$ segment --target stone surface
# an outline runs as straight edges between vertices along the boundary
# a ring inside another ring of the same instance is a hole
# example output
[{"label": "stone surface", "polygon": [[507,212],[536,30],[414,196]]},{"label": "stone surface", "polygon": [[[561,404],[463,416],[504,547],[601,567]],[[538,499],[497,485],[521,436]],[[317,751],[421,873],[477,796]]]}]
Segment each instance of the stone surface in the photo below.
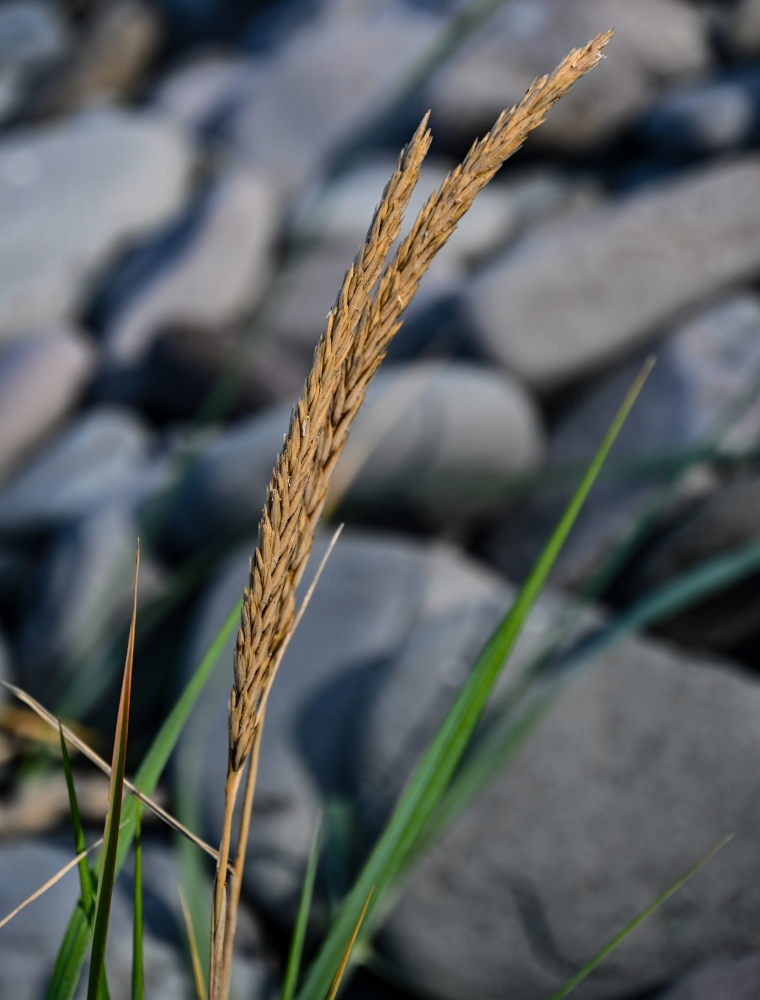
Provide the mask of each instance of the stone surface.
[{"label": "stone surface", "polygon": [[79,28],[75,43],[65,57],[48,72],[41,75],[31,93],[27,111],[31,114],[58,114],[76,109],[88,101],[127,98],[138,88],[151,61],[157,53],[162,40],[161,20],[157,8],[143,0],[111,0],[107,4],[95,5]]},{"label": "stone surface", "polygon": [[[757,385],[760,378],[760,298],[747,293],[728,298],[676,329],[655,347],[657,362],[640,397],[619,434],[611,460],[644,460],[655,454],[676,456],[719,433],[724,448],[731,450],[752,448],[760,438],[760,405],[757,401]],[[554,568],[553,579],[556,585],[573,588],[590,578],[648,509],[658,491],[657,481],[642,471],[617,481],[596,483]],[[578,474],[589,462],[644,360],[642,356],[602,379],[561,418],[549,440],[547,466],[557,468],[577,464]],[[550,535],[570,497],[570,490],[545,490],[528,499],[516,518],[512,514],[484,541],[483,553],[496,561],[511,579],[523,579]],[[706,484],[692,476],[683,481],[679,494],[685,497],[703,491]]]},{"label": "stone surface", "polygon": [[75,404],[92,372],[95,360],[93,347],[79,332],[65,325],[9,344],[0,354],[0,481],[6,478],[14,465],[51,432],[60,420]]},{"label": "stone surface", "polygon": [[112,408],[92,409],[73,423],[9,481],[0,495],[0,531],[3,535],[44,530],[56,524],[79,517],[108,502],[118,499],[126,503],[139,471],[144,465],[150,440],[147,432],[137,418],[127,412]]},{"label": "stone surface", "polygon": [[730,163],[720,163],[669,183],[646,188],[613,205],[529,235],[510,252],[486,268],[470,286],[468,302],[484,350],[540,389],[552,389],[642,344],[680,311],[694,306],[727,287],[760,272],[760,208],[756,220],[753,206],[760,206],[760,158],[750,157]]},{"label": "stone surface", "polygon": [[[590,669],[576,673],[552,709],[496,778],[422,859],[391,916],[382,937],[382,948],[411,987],[442,998],[503,997],[505,982],[514,1000],[538,1000],[553,993],[651,900],[729,832],[734,840],[629,938],[576,992],[580,998],[616,1000],[673,979],[709,953],[752,948],[760,899],[753,876],[756,865],[754,830],[758,821],[757,783],[743,763],[757,749],[760,687],[724,662],[697,659],[652,641],[630,640],[618,644]],[[362,726],[363,746],[357,761],[366,803],[361,815],[375,822],[387,811],[465,675],[464,664],[444,659],[418,663],[411,657],[378,691]]]},{"label": "stone surface", "polygon": [[231,110],[220,130],[234,148],[251,158],[254,163],[272,169],[286,186],[295,188],[318,175],[330,153],[366,125],[368,117],[435,39],[443,22],[424,8],[400,3],[365,4],[359,0],[338,0],[315,9],[310,17],[286,34],[275,49],[252,60],[252,72],[246,93]]},{"label": "stone surface", "polygon": [[[37,1000],[44,995],[60,942],[79,893],[76,871],[72,871],[37,901],[11,921],[0,938],[0,991],[19,1000]],[[186,962],[180,951],[186,941],[176,886],[180,875],[169,851],[147,838],[144,847],[145,886],[144,901],[144,929],[145,995],[169,999],[184,1000],[193,993]],[[28,840],[24,842],[7,842],[0,845],[0,911],[5,914],[72,858],[73,848],[68,840],[62,838],[56,841]],[[132,948],[132,897],[130,862],[117,882],[113,897],[106,957],[110,994],[113,1000],[126,1000],[130,995]],[[242,986],[258,991],[254,995],[268,996],[266,975],[260,960],[254,969],[248,961]],[[75,997],[80,1000],[87,995],[86,966]]]},{"label": "stone surface", "polygon": [[[63,694],[71,683],[82,683],[82,676],[117,629],[128,622],[132,604],[136,545],[140,531],[132,515],[119,504],[100,506],[89,516],[61,530],[55,540],[40,576],[34,600],[25,610],[18,637],[19,659],[30,691]],[[142,548],[138,606],[143,607],[160,589],[161,575],[149,552]],[[90,694],[99,680],[90,678]]]},{"label": "stone surface", "polygon": [[641,0],[633,5],[624,0],[579,0],[569,5],[562,0],[516,0],[497,9],[436,76],[428,90],[435,128],[466,143],[489,128],[501,110],[520,100],[531,80],[550,71],[573,46],[580,46],[597,33],[614,25],[616,33],[608,51],[611,57],[580,81],[530,140],[531,145],[553,145],[572,153],[606,140],[635,117],[669,83],[703,74],[710,62],[706,25],[695,6],[676,0]]},{"label": "stone surface", "polygon": [[756,0],[738,0],[737,4],[732,8],[725,31],[724,40],[734,55],[744,58],[756,57],[760,50],[760,3]]},{"label": "stone surface", "polygon": [[760,957],[756,953],[740,958],[728,958],[707,963],[685,977],[672,989],[663,994],[660,1000],[726,1000],[754,1000],[760,993]]},{"label": "stone surface", "polygon": [[[449,635],[457,625],[472,644],[484,615],[503,607],[504,590],[495,577],[445,544],[421,545],[390,535],[346,533],[340,537],[287,652],[267,708],[246,878],[251,893],[287,924],[291,923],[318,810],[327,802],[344,801],[354,781],[354,752],[362,736],[363,720],[378,689],[385,683],[390,661],[434,623],[448,621]],[[231,676],[231,640],[219,654],[216,670],[204,692],[180,746],[176,779],[200,789],[204,823],[209,831],[218,829],[227,749],[226,715]],[[212,583],[195,614],[184,659],[187,674],[195,667],[243,591],[253,540],[234,555]],[[315,546],[310,566],[316,568],[327,543],[324,537]]]},{"label": "stone surface", "polygon": [[210,338],[215,329],[240,318],[250,310],[265,287],[271,272],[271,256],[279,220],[278,200],[272,183],[259,173],[241,168],[232,171],[218,181],[185,220],[144,251],[144,264],[132,260],[133,280],[126,276],[111,308],[105,331],[106,350],[110,363],[130,362],[143,357],[155,336],[170,324],[189,323],[208,328]]},{"label": "stone surface", "polygon": [[15,116],[24,104],[30,82],[39,71],[47,66],[58,64],[68,50],[69,34],[59,7],[44,0],[10,0],[0,6],[0,121]]},{"label": "stone surface", "polygon": [[706,154],[745,147],[756,139],[760,131],[760,69],[748,67],[726,76],[704,82],[669,94],[645,115],[637,128],[638,135],[653,147],[678,157],[699,154]]},{"label": "stone surface", "polygon": [[[710,560],[742,549],[757,541],[760,531],[760,481],[755,478],[741,478],[696,501],[669,519],[660,529],[656,540],[645,549],[621,582],[622,591],[631,599],[654,589]],[[760,631],[760,589],[756,578],[749,577],[667,619],[660,627],[670,636],[683,644],[732,651],[756,637]]]},{"label": "stone surface", "polygon": [[0,213],[5,221],[0,236],[0,339],[73,315],[82,308],[93,281],[117,251],[124,249],[127,243],[170,217],[182,203],[193,159],[185,140],[167,123],[144,114],[101,109],[55,125],[22,129],[0,141]]},{"label": "stone surface", "polygon": [[210,132],[224,120],[226,114],[243,99],[255,82],[255,73],[248,59],[230,54],[213,52],[193,54],[161,78],[153,95],[153,102],[155,109],[182,128],[194,132],[200,137]]},{"label": "stone surface", "polygon": [[[457,364],[419,363],[378,372],[354,425],[343,459],[332,480],[331,504],[344,497],[349,508],[388,513],[390,509],[432,522],[454,518],[459,525],[491,508],[509,491],[509,476],[536,466],[543,450],[540,420],[529,396],[516,381],[482,368]],[[181,491],[165,537],[173,547],[192,548],[205,539],[243,534],[256,529],[268,481],[288,425],[290,405],[248,419],[222,432],[206,446]]]}]

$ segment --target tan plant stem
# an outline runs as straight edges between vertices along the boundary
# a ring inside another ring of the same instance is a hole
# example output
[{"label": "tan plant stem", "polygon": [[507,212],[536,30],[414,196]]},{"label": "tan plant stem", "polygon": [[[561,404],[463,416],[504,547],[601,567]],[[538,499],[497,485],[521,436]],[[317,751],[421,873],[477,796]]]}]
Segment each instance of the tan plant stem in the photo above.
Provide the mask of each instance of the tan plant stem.
[{"label": "tan plant stem", "polygon": [[225,824],[215,887],[212,927],[212,1000],[226,998],[225,958],[232,936],[225,931],[224,890],[232,818],[242,768],[259,742],[263,715],[272,680],[293,631],[295,616],[295,593],[312,548],[314,532],[324,506],[331,474],[345,446],[350,426],[363,401],[372,376],[383,359],[425,272],[477,195],[575,81],[597,64],[612,33],[607,31],[568,55],[551,74],[534,81],[521,102],[499,116],[491,131],[473,145],[462,163],[454,169],[422,208],[410,232],[383,270],[431,140],[426,116],[401,157],[373,218],[366,242],[348,272],[316,350],[312,366],[273,473],[259,525],[258,544],[252,558],[234,653],[234,684],[230,695],[228,771],[225,796]]}]

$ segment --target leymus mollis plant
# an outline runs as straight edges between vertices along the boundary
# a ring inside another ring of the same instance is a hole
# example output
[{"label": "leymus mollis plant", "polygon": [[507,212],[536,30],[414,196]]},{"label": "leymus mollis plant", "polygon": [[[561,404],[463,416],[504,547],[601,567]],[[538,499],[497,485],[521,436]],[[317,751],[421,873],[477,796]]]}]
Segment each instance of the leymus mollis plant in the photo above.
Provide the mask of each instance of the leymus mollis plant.
[{"label": "leymus mollis plant", "polygon": [[[573,83],[597,64],[612,34],[610,30],[569,54],[551,74],[535,81],[519,103],[499,116],[490,132],[477,142],[422,208],[410,232],[382,271],[384,263],[397,234],[431,139],[426,116],[402,156],[377,209],[365,243],[347,274],[315,353],[314,361],[269,483],[234,653],[234,679],[229,708],[229,751],[225,792],[225,814],[212,908],[210,999],[222,1000],[227,997],[236,918],[254,788],[259,745],[268,694],[295,624],[295,591],[305,569],[332,473],[375,370],[380,364],[425,271],[483,187],[543,120],[550,107],[568,91]],[[230,848],[233,812],[246,763],[249,767],[233,871],[228,892],[225,883]]]}]

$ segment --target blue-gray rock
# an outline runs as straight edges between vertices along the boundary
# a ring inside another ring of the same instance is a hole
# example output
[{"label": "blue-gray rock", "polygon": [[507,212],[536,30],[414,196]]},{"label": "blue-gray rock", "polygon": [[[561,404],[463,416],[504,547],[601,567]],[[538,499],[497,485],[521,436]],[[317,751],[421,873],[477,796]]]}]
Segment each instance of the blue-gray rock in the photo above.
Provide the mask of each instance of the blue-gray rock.
[{"label": "blue-gray rock", "polygon": [[[267,708],[246,877],[250,892],[285,923],[291,922],[317,813],[328,802],[345,801],[355,787],[355,753],[362,739],[363,722],[380,687],[385,683],[390,661],[436,623],[449,622],[448,635],[459,629],[455,645],[480,640],[483,616],[503,608],[504,592],[496,577],[442,543],[424,545],[393,536],[343,533],[332,553],[280,668]],[[214,674],[202,696],[178,751],[177,780],[199,790],[202,816],[211,836],[216,836],[220,825],[227,751],[227,704],[232,677],[231,639],[219,654]],[[254,540],[234,555],[211,584],[195,615],[184,658],[186,676],[195,668],[242,593]],[[315,569],[326,547],[324,536],[316,543],[311,564]]]},{"label": "blue-gray rock", "polygon": [[64,325],[10,343],[0,353],[0,481],[6,478],[16,464],[46,437],[76,402],[93,370],[96,355],[92,346],[78,331]]},{"label": "blue-gray rock", "polygon": [[[129,620],[132,605],[135,557],[139,529],[132,515],[118,501],[112,505],[99,507],[88,516],[61,530],[41,571],[34,602],[27,607],[21,623],[18,638],[19,655],[25,683],[30,690],[55,692],[58,699],[64,697],[73,702],[67,691],[69,683],[87,687],[87,697],[95,698],[100,676],[92,677],[93,667],[97,666],[96,655]],[[145,548],[141,556],[138,611],[160,591],[162,573]]]},{"label": "blue-gray rock", "polygon": [[119,500],[126,504],[138,485],[138,474],[144,470],[150,439],[146,430],[135,416],[113,408],[93,409],[74,422],[8,482],[0,494],[0,531],[3,535],[44,530],[62,522],[78,518],[110,501]]},{"label": "blue-gray rock", "polygon": [[[760,297],[745,292],[729,298],[677,328],[657,345],[657,362],[638,401],[621,430],[613,457],[645,460],[650,454],[677,454],[708,440],[720,430],[723,447],[729,450],[752,448],[760,438],[760,408],[756,388],[760,375]],[[654,501],[659,482],[643,472],[618,482],[600,482],[594,487],[555,566],[553,581],[559,586],[572,588],[591,578]],[[547,466],[563,467],[577,463],[579,470],[587,465],[639,370],[643,356],[608,375],[559,421],[549,443]],[[523,579],[557,523],[571,492],[553,490],[532,497],[519,518],[508,516],[486,539],[483,550],[513,579]],[[682,499],[703,492],[712,482],[691,476],[683,481],[677,495]]]},{"label": "blue-gray rock", "polygon": [[208,328],[210,338],[215,329],[240,319],[252,309],[270,277],[273,245],[277,234],[280,210],[274,184],[261,174],[241,167],[222,176],[186,219],[145,251],[146,262],[153,264],[148,274],[140,274],[130,288],[123,288],[112,307],[105,327],[105,341],[108,360],[112,365],[133,362],[143,357],[162,328],[183,323]]},{"label": "blue-gray rock", "polygon": [[542,390],[555,388],[643,344],[685,309],[694,308],[719,291],[760,274],[760,159],[754,156],[710,166],[666,183],[646,188],[612,205],[541,229],[482,271],[469,287],[468,304],[483,350]]},{"label": "blue-gray rock", "polygon": [[96,278],[126,244],[169,218],[182,204],[193,163],[191,151],[183,136],[167,122],[148,114],[102,109],[53,125],[26,127],[0,141],[0,213],[5,221],[0,234],[0,339],[79,313],[86,302]]},{"label": "blue-gray rock", "polygon": [[[493,508],[510,490],[512,476],[536,467],[543,450],[540,418],[530,397],[516,380],[484,368],[459,364],[420,363],[382,370],[375,378],[355,422],[343,459],[334,474],[330,504],[345,498],[347,506],[388,516],[395,507],[399,514],[416,514],[429,524],[455,519],[458,525]],[[210,538],[234,537],[256,529],[270,475],[289,423],[289,406],[252,418],[224,431],[203,450],[178,497],[165,537],[173,547],[191,548]]]},{"label": "blue-gray rock", "polygon": [[[699,659],[651,641],[627,640],[610,649],[595,666],[575,674],[539,726],[478,797],[421,859],[395,906],[382,935],[382,949],[412,991],[458,1000],[463,996],[503,998],[506,985],[513,1000],[542,1000],[558,989],[641,910],[727,834],[735,839],[627,940],[577,991],[579,998],[617,1000],[672,980],[708,954],[753,948],[760,895],[753,874],[756,868],[755,832],[760,816],[757,782],[745,764],[759,749],[760,685],[722,661]],[[416,661],[411,655],[378,691],[362,721],[363,742],[356,762],[365,804],[361,816],[375,822],[390,808],[466,675],[467,663],[445,658]],[[549,623],[542,612],[531,644],[541,646]]]},{"label": "blue-gray rock", "polygon": [[0,7],[0,121],[14,117],[23,106],[30,83],[41,70],[59,63],[67,51],[70,42],[68,30],[59,6],[45,0],[9,0]]},{"label": "blue-gray rock", "polygon": [[468,141],[487,130],[501,110],[519,100],[533,79],[550,71],[573,46],[581,46],[594,35],[614,25],[616,34],[609,50],[611,56],[586,77],[551,112],[529,144],[557,146],[572,153],[605,141],[634,119],[668,84],[702,75],[711,63],[704,15],[683,0],[641,0],[633,5],[624,0],[577,0],[570,5],[561,0],[515,0],[498,8],[434,78],[428,90],[434,125],[448,137]]},{"label": "blue-gray rock", "polygon": [[760,956],[755,952],[741,957],[716,959],[701,966],[678,982],[674,987],[663,994],[660,1000],[724,1000],[754,1000],[760,993]]},{"label": "blue-gray rock", "polygon": [[732,6],[724,19],[722,35],[722,40],[734,56],[741,58],[755,58],[760,52],[760,3],[756,0],[738,0],[737,4]]},{"label": "blue-gray rock", "polygon": [[232,108],[239,104],[256,84],[256,73],[249,59],[224,52],[191,54],[176,67],[169,70],[157,84],[152,100],[155,109],[183,129],[193,133],[200,140],[211,134]]},{"label": "blue-gray rock", "polygon": [[219,130],[233,148],[250,158],[254,164],[270,168],[291,190],[316,177],[336,147],[362,129],[378,105],[397,84],[400,76],[414,65],[437,36],[444,21],[422,7],[399,3],[368,4],[354,0],[338,0],[318,7],[310,18],[285,35],[276,49],[251,59],[253,71],[246,94],[233,107]]},{"label": "blue-gray rock", "polygon": [[760,69],[749,67],[724,77],[711,80],[669,94],[645,115],[637,128],[639,136],[654,148],[678,157],[712,153],[745,147],[754,141],[760,134]]}]

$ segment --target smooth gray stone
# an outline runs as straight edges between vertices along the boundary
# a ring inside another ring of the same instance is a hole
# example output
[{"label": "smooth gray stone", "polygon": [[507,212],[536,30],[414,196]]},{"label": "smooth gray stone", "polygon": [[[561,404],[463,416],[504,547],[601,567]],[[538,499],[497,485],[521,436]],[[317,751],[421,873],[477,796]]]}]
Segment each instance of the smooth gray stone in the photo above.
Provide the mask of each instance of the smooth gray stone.
[{"label": "smooth gray stone", "polygon": [[723,20],[722,40],[734,56],[743,59],[756,57],[760,51],[760,2],[756,0],[738,0],[737,4],[731,6]]},{"label": "smooth gray stone", "polygon": [[434,126],[448,138],[468,142],[489,128],[501,110],[520,100],[532,80],[551,71],[572,47],[579,47],[596,34],[615,26],[615,37],[609,47],[609,58],[589,73],[552,111],[529,141],[530,146],[551,146],[573,154],[605,141],[629,123],[669,85],[705,74],[711,63],[706,19],[696,6],[679,0],[586,0],[515,0],[498,8],[434,78],[428,90]]},{"label": "smooth gray stone", "polygon": [[[750,475],[721,486],[706,496],[684,505],[660,527],[656,540],[644,550],[620,583],[624,593],[630,600],[642,596],[713,559],[740,551],[756,542],[760,533],[760,480]],[[686,645],[739,653],[744,643],[753,643],[760,632],[760,591],[755,580],[750,577],[728,587],[666,619],[660,627],[670,637]]]},{"label": "smooth gray stone", "polygon": [[4,534],[44,530],[56,524],[79,517],[110,501],[122,500],[125,504],[136,487],[136,480],[145,467],[150,440],[148,432],[137,418],[126,411],[110,408],[92,409],[71,424],[47,447],[13,477],[0,494],[0,531]]},{"label": "smooth gray stone", "polygon": [[7,0],[0,7],[0,121],[14,117],[23,106],[30,83],[39,71],[59,63],[70,45],[69,33],[62,12],[56,4],[42,0]]},{"label": "smooth gray stone", "polygon": [[[457,622],[470,640],[486,609],[501,607],[504,592],[498,579],[445,544],[421,545],[392,535],[344,532],[330,557],[277,676],[267,708],[245,881],[251,893],[283,922],[292,923],[304,865],[319,810],[328,802],[343,804],[356,786],[355,757],[372,700],[385,682],[391,662],[435,622]],[[215,838],[220,825],[227,750],[227,702],[232,681],[231,639],[218,656],[214,673],[194,713],[178,751],[176,779],[199,789],[204,827]],[[185,677],[195,668],[247,583],[247,564],[255,544],[253,540],[234,555],[211,584],[196,612],[184,657]],[[315,545],[306,577],[310,580],[327,546],[324,534]]]},{"label": "smooth gray stone", "polygon": [[6,478],[20,460],[49,435],[68,411],[73,407],[92,373],[95,362],[95,352],[90,342],[69,326],[60,326],[10,343],[0,353],[0,481]]},{"label": "smooth gray stone", "polygon": [[640,137],[655,148],[676,156],[716,153],[746,146],[760,135],[760,70],[750,67],[721,78],[709,80],[669,94],[645,115],[637,128]]},{"label": "smooth gray stone", "polygon": [[297,189],[319,174],[331,152],[365,127],[368,115],[394,90],[402,74],[414,66],[437,36],[444,21],[427,10],[400,2],[369,4],[356,0],[336,0],[319,6],[311,17],[288,33],[274,50],[251,59],[253,73],[246,93],[231,110],[220,132],[232,147],[256,164],[271,169],[288,189]]},{"label": "smooth gray stone", "polygon": [[[136,550],[140,531],[133,515],[118,502],[100,506],[89,515],[61,530],[45,562],[35,594],[35,601],[27,607],[20,626],[18,641],[25,681],[34,692],[55,691],[60,696],[69,680],[82,684],[82,675],[92,669],[92,661],[119,629],[128,623],[132,607]],[[162,575],[149,550],[142,548],[138,590],[138,613],[160,591]],[[89,687],[97,686],[98,677]]]},{"label": "smooth gray stone", "polygon": [[[655,347],[657,362],[617,439],[613,459],[645,459],[653,454],[677,454],[709,440],[722,426],[723,445],[728,451],[752,448],[760,437],[760,403],[757,399],[757,386],[760,379],[760,297],[744,292],[728,298],[678,327]],[[619,482],[597,482],[555,566],[552,579],[557,586],[572,588],[591,578],[654,501],[659,482],[643,473]],[[547,465],[558,467],[577,464],[579,469],[588,464],[644,360],[643,356],[605,377],[560,419],[548,445]],[[517,520],[507,517],[487,538],[483,548],[512,579],[523,579],[554,528],[571,494],[567,488],[537,494]],[[683,480],[677,494],[682,499],[705,491],[704,476],[690,476]]]},{"label": "smooth gray stone", "polygon": [[143,113],[100,109],[53,125],[26,127],[0,141],[0,214],[4,221],[0,236],[0,340],[76,314],[85,304],[95,279],[127,243],[168,219],[182,205],[194,160],[186,141],[171,124]]},{"label": "smooth gray stone", "polygon": [[[506,983],[513,1000],[546,1000],[639,912],[728,833],[735,839],[648,920],[575,992],[584,1000],[621,1000],[673,979],[709,954],[753,947],[760,901],[756,879],[756,831],[760,810],[757,783],[745,764],[759,749],[760,686],[724,661],[701,659],[650,641],[626,640],[611,648],[593,668],[576,673],[549,713],[481,794],[422,858],[401,895],[382,934],[382,950],[412,991],[458,1000],[463,996],[503,999]],[[378,827],[467,672],[449,657],[418,662],[411,655],[377,692],[362,725],[363,739],[356,766],[364,793],[362,816]],[[548,623],[543,612],[532,644],[540,646]]]},{"label": "smooth gray stone", "polygon": [[[80,891],[76,868],[11,921],[0,936],[0,993],[16,1000],[43,1000],[60,942]],[[144,926],[145,996],[184,1000],[194,994],[188,962],[181,952],[186,940],[177,887],[181,876],[170,851],[147,838],[144,844]],[[0,844],[0,912],[4,915],[75,856],[73,846],[64,836],[54,841],[13,842]],[[113,1000],[126,1000],[130,995],[132,952],[132,866],[129,860],[114,889],[106,957],[109,990]],[[236,969],[247,996],[269,996],[268,974],[261,959],[248,959]],[[249,950],[257,951],[256,932],[244,913],[242,938]],[[87,995],[87,961],[75,997],[79,1000]]]},{"label": "smooth gray stone", "polygon": [[224,52],[191,54],[160,79],[151,99],[156,110],[174,122],[181,128],[202,137],[207,130],[212,129],[219,120],[246,95],[251,86],[255,85],[256,75],[250,60]]},{"label": "smooth gray stone", "polygon": [[179,239],[174,238],[164,254],[157,248],[158,257],[151,272],[115,303],[105,329],[106,354],[110,364],[126,364],[143,358],[156,336],[169,325],[185,323],[208,329],[210,339],[217,328],[243,318],[253,307],[265,288],[271,272],[273,247],[278,229],[280,206],[273,182],[260,173],[241,167],[232,170],[217,181],[183,226],[184,232]]},{"label": "smooth gray stone", "polygon": [[[513,475],[536,467],[543,450],[541,422],[533,402],[517,381],[488,369],[458,364],[420,363],[381,370],[373,381],[332,482],[332,500],[345,497],[347,506],[388,513],[395,507],[401,513],[415,513],[431,522],[475,517],[494,507],[509,491]],[[290,407],[284,407],[224,430],[205,449],[181,490],[165,537],[173,547],[190,548],[209,538],[239,535],[256,529],[264,501],[265,490],[289,423]]]},{"label": "smooth gray stone", "polygon": [[514,249],[484,269],[469,287],[468,304],[483,351],[541,390],[552,390],[639,347],[681,312],[694,307],[731,286],[754,277],[760,267],[760,158],[753,156],[696,170],[683,177],[640,190],[616,203],[549,227],[523,240]]},{"label": "smooth gray stone", "polygon": [[760,993],[760,956],[755,952],[742,957],[722,958],[703,964],[676,984],[673,988],[662,995],[660,1000],[726,1000],[754,1000]]}]

